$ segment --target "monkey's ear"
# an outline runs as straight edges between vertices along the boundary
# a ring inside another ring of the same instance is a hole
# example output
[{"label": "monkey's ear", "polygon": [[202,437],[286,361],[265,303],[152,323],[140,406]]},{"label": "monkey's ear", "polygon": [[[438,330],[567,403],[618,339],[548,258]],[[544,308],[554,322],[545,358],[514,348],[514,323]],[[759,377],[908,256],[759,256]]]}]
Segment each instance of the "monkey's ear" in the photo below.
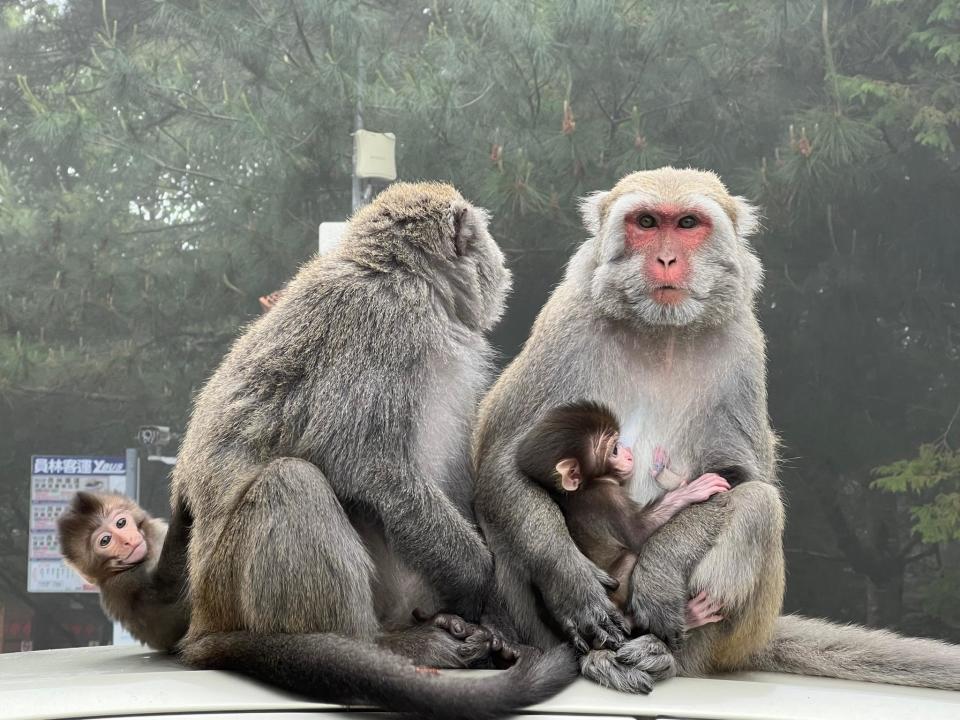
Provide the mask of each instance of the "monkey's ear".
[{"label": "monkey's ear", "polygon": [[742,237],[748,237],[755,233],[760,226],[759,215],[759,209],[744,198],[740,196],[731,196],[735,216],[733,219],[738,234]]},{"label": "monkey's ear", "polygon": [[608,195],[610,191],[597,191],[580,199],[579,208],[583,223],[587,230],[594,235],[599,232],[601,221],[601,208],[604,201]]},{"label": "monkey's ear", "polygon": [[569,492],[573,492],[579,489],[581,482],[581,474],[578,462],[575,458],[566,458],[557,463],[555,468],[560,477],[560,484],[563,489]]}]

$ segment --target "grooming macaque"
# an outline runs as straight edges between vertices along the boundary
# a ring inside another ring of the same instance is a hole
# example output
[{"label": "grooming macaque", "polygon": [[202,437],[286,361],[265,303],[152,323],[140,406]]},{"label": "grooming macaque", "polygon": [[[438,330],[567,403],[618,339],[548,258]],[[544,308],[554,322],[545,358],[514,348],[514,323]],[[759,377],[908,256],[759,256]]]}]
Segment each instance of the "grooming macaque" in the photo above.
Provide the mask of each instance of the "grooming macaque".
[{"label": "grooming macaque", "polygon": [[[727,481],[715,474],[705,474],[691,483],[681,483],[658,500],[642,505],[632,500],[626,488],[635,473],[632,450],[621,444],[619,422],[607,407],[593,402],[580,402],[551,408],[522,439],[517,451],[517,461],[522,472],[551,492],[561,508],[571,537],[583,554],[620,584],[609,595],[620,611],[626,611],[629,579],[641,547],[653,533],[683,508],[730,489]],[[702,612],[712,607],[708,598],[688,606],[686,630],[722,619],[718,614]],[[654,460],[666,465],[666,457],[658,453]]]},{"label": "grooming macaque", "polygon": [[[196,667],[232,669],[327,702],[365,703],[427,717],[494,717],[547,697],[577,677],[576,661],[571,650],[520,652],[470,621],[478,619],[492,571],[492,558],[472,519],[469,431],[479,397],[490,377],[491,351],[485,336],[502,314],[511,279],[501,252],[487,231],[487,215],[448,185],[397,183],[356,213],[337,249],[309,261],[290,282],[273,308],[246,329],[198,396],[173,475],[174,498],[187,504],[194,518],[189,553],[192,617],[181,656]],[[521,656],[512,667],[494,677],[468,678],[432,673],[424,668],[489,664],[495,654]],[[435,616],[434,620],[412,624],[414,608]],[[449,617],[463,616],[455,629]]]},{"label": "grooming macaque", "polygon": [[[581,646],[603,646],[581,657],[581,672],[603,684],[634,692],[648,691],[655,678],[741,669],[763,669],[960,690],[960,648],[933,641],[909,639],[792,616],[779,618],[784,588],[783,506],[776,477],[776,441],[767,414],[765,344],[754,309],[762,269],[747,240],[757,227],[756,212],[744,199],[731,195],[712,172],[665,168],[626,175],[611,191],[593,194],[581,208],[590,236],[571,259],[564,278],[538,316],[527,343],[482,402],[474,442],[474,460],[477,471],[476,509],[495,558],[495,615],[519,641],[547,648],[565,634]],[[524,477],[515,460],[518,443],[548,407],[586,397],[605,403],[623,422],[635,458],[653,458],[658,449],[669,451],[669,464],[655,461],[651,472],[637,472],[630,489],[634,501],[648,503],[662,496],[667,478],[695,478],[713,471],[729,481],[732,489],[684,509],[642,545],[630,582],[628,615],[653,633],[625,641],[623,617],[606,592],[616,581],[578,551],[557,504]],[[704,592],[723,608],[724,621],[700,628],[680,644],[690,597]]]},{"label": "grooming macaque", "polygon": [[109,617],[121,623],[133,637],[155,649],[170,652],[185,633],[189,623],[189,600],[187,590],[186,554],[189,531],[189,519],[183,510],[175,512],[169,529],[165,521],[151,517],[133,500],[118,494],[82,491],[74,496],[69,507],[58,519],[58,530],[62,552],[66,562],[87,580],[99,588],[103,609]]}]

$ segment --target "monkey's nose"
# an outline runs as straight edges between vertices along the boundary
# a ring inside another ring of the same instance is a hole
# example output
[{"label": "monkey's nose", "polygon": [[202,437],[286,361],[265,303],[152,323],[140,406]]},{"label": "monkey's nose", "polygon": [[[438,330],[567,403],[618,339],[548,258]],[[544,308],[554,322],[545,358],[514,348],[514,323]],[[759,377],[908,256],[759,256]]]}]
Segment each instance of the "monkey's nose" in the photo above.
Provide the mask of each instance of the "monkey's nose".
[{"label": "monkey's nose", "polygon": [[677,257],[675,253],[664,252],[657,255],[657,262],[665,268],[668,268],[673,265],[677,261]]}]

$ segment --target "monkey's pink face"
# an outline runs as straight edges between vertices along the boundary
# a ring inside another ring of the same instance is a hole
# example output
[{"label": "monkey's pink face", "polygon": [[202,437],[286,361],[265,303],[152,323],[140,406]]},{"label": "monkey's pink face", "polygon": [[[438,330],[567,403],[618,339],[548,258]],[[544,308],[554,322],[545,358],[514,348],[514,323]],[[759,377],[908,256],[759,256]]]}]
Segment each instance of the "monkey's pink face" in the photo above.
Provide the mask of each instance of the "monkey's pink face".
[{"label": "monkey's pink face", "polygon": [[141,562],[147,554],[147,543],[134,518],[130,512],[122,509],[112,511],[103,521],[100,526],[93,534],[92,539],[94,552],[101,556],[113,559],[116,565],[123,566],[131,566]]},{"label": "monkey's pink face", "polygon": [[608,463],[611,470],[623,478],[628,478],[634,470],[634,460],[632,451],[618,440],[612,449],[608,458]]},{"label": "monkey's pink face", "polygon": [[669,203],[662,203],[649,207],[641,207],[627,214],[625,218],[625,247],[628,254],[639,255],[643,258],[643,270],[652,289],[650,296],[653,301],[662,305],[677,305],[690,296],[691,258],[694,252],[705,243],[712,233],[713,225],[710,216],[700,210]]}]

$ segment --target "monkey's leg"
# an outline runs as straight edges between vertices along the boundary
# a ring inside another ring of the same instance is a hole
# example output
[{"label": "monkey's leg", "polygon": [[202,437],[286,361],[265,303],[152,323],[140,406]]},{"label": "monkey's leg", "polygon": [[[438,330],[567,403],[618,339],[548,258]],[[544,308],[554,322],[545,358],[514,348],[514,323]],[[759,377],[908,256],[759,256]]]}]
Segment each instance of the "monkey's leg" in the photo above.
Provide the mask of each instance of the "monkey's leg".
[{"label": "monkey's leg", "polygon": [[782,541],[784,522],[784,509],[778,488],[768,483],[746,482],[729,493],[729,517],[714,545],[695,568],[689,583],[689,590],[693,595],[705,590],[715,601],[723,604],[726,621],[716,625],[716,639],[708,655],[685,649],[680,656],[681,672],[688,675],[739,668],[754,652],[767,645],[773,636],[777,618],[781,612],[785,585],[785,574]]},{"label": "monkey's leg", "polygon": [[371,590],[373,567],[366,549],[319,468],[300,459],[282,458],[263,466],[222,526],[222,533],[218,539],[197,519],[192,542],[200,543],[201,555],[191,569],[191,589],[194,609],[187,646],[207,633],[242,629],[259,633],[306,633],[331,632],[350,637],[373,638],[378,630]]},{"label": "monkey's leg", "polygon": [[654,681],[670,677],[678,673],[676,659],[660,637],[677,649],[685,629],[688,594],[687,581],[694,566],[705,555],[720,532],[727,515],[727,498],[732,492],[715,495],[710,501],[688,507],[666,524],[642,547],[631,577],[627,614],[632,617],[637,627],[648,629],[650,633],[628,641],[617,650],[593,650],[581,658],[581,673],[604,686],[631,692],[649,692]]},{"label": "monkey's leg", "polygon": [[212,549],[198,567],[192,563],[191,578],[196,578],[194,602],[198,609],[182,652],[183,661],[197,667],[240,672],[282,688],[328,702],[374,704],[387,709],[446,720],[479,716],[500,717],[519,707],[543,701],[574,679],[576,670],[571,652],[562,647],[491,677],[467,678],[422,673],[409,659],[371,642],[379,626],[373,609],[371,586],[373,568],[365,547],[322,474],[315,466],[300,460],[282,459],[263,467],[230,517],[213,529],[204,527],[198,515],[191,544],[207,542]]},{"label": "monkey's leg", "polygon": [[384,477],[372,485],[389,489],[371,499],[384,529],[388,544],[407,562],[424,574],[442,595],[447,605],[443,608],[471,620],[478,619],[492,574],[492,557],[476,528],[462,516],[440,489],[428,480],[413,477],[398,467],[394,469],[395,475]]},{"label": "monkey's leg", "polygon": [[[678,648],[685,629],[686,604],[689,598],[688,581],[694,568],[711,548],[722,530],[728,516],[729,498],[739,491],[738,488],[715,496],[708,501],[690,506],[678,514],[662,528],[641,548],[630,582],[630,594],[627,611],[633,617],[637,627],[644,629],[666,641],[673,649]],[[725,598],[715,596],[712,588],[701,588],[725,603]]]}]

